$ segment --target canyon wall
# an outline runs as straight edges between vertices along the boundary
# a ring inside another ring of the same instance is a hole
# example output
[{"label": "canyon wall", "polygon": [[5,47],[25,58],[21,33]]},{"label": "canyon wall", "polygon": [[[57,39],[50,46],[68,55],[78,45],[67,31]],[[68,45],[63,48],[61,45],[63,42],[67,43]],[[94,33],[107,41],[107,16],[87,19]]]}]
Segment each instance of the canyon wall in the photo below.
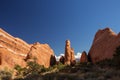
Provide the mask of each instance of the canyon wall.
[{"label": "canyon wall", "polygon": [[0,68],[9,67],[13,68],[15,64],[20,64],[18,65],[25,66],[26,64],[27,58],[29,54],[31,54],[31,58],[29,59],[35,58],[33,57],[37,58],[37,62],[41,65],[45,65],[43,66],[48,67],[50,66],[50,60],[51,56],[54,56],[54,52],[53,51],[48,44],[43,44],[37,43],[31,44],[31,45],[19,38],[16,38],[12,36],[6,32],[2,29],[0,29]]}]

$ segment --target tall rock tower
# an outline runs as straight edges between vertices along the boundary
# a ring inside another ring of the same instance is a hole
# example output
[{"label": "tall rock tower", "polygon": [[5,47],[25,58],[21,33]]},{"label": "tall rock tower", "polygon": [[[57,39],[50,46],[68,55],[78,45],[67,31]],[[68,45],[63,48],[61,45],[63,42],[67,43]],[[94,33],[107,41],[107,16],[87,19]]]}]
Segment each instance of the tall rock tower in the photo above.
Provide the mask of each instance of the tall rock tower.
[{"label": "tall rock tower", "polygon": [[66,65],[70,65],[74,63],[72,62],[75,62],[74,49],[72,47],[71,49],[70,40],[66,40],[65,51],[65,63]]}]

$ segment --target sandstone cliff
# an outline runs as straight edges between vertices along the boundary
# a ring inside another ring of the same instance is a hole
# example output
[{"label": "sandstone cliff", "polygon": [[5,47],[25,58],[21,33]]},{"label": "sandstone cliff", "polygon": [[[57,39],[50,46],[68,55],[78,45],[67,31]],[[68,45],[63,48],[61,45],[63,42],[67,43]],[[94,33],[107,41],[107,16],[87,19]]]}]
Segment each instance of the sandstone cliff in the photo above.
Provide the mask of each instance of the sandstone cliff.
[{"label": "sandstone cliff", "polygon": [[28,55],[31,54],[31,58],[30,56],[31,60],[34,56],[35,57],[37,58],[37,62],[41,65],[45,65],[43,66],[48,67],[50,66],[50,60],[51,56],[54,56],[54,52],[53,51],[48,44],[45,44],[35,43],[31,45],[30,45],[24,41],[18,38],[16,38],[12,36],[6,32],[4,30],[0,29],[0,61],[1,65],[0,63],[0,68],[9,67],[13,68],[15,64],[18,64],[22,66],[25,66],[26,62],[25,59],[27,60]]},{"label": "sandstone cliff", "polygon": [[118,34],[114,33],[110,28],[106,28],[102,30],[99,30],[96,34],[92,45],[90,50],[88,54],[89,60],[93,62],[94,63],[105,59],[109,59],[113,57],[113,55],[115,52],[116,46],[117,48],[120,44],[120,33]]}]

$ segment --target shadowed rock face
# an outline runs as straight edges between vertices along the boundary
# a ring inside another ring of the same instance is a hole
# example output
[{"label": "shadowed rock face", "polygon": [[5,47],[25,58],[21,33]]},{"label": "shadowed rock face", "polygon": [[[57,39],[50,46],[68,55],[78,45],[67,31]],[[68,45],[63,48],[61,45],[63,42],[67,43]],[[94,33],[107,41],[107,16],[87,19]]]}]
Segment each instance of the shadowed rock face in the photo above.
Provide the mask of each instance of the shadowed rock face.
[{"label": "shadowed rock face", "polygon": [[80,63],[84,63],[89,61],[88,60],[87,53],[84,51],[83,51],[80,59]]},{"label": "shadowed rock face", "polygon": [[53,66],[57,64],[56,57],[52,55],[51,54],[50,61],[50,66]]},{"label": "shadowed rock face", "polygon": [[75,57],[74,50],[75,49],[71,48],[71,66],[74,66],[76,63],[76,61]]},{"label": "shadowed rock face", "polygon": [[75,60],[75,57],[74,50],[75,49],[71,48],[71,62]]},{"label": "shadowed rock face", "polygon": [[71,48],[70,41],[68,40],[66,40],[65,51],[65,64],[69,65],[74,62],[75,62],[74,50],[75,49]]},{"label": "shadowed rock face", "polygon": [[[18,38],[16,38],[12,36],[6,32],[4,30],[0,29],[0,61],[1,65],[0,63],[0,68],[8,67],[13,68],[15,64],[20,64],[18,65],[25,66],[26,64],[27,58],[31,59],[32,58],[36,57],[37,58],[37,62],[41,65],[45,65],[43,66],[48,67],[50,66],[50,59],[52,54],[54,57],[54,53],[53,51],[49,46],[48,44],[44,44],[36,43],[30,45],[24,41]],[[29,58],[28,56],[29,54]],[[25,60],[26,58],[26,62]]]},{"label": "shadowed rock face", "polygon": [[61,56],[59,60],[59,63],[60,61],[63,65],[65,61],[65,60],[64,56]]},{"label": "shadowed rock face", "polygon": [[109,28],[106,28],[102,30],[99,30],[96,34],[92,45],[90,50],[88,54],[89,60],[93,62],[94,63],[105,59],[109,59],[113,57],[113,55],[115,52],[116,46],[117,48],[120,44],[120,32],[118,35],[115,33]]}]

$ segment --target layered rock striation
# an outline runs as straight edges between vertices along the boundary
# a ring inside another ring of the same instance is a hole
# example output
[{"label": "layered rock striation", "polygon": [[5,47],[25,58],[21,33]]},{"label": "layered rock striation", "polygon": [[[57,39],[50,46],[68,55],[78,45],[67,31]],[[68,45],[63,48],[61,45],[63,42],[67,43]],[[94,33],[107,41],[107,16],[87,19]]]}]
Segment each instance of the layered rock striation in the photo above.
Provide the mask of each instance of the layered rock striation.
[{"label": "layered rock striation", "polygon": [[50,62],[51,56],[54,56],[54,52],[53,51],[48,44],[45,44],[35,43],[31,45],[22,40],[23,39],[16,38],[12,36],[6,32],[2,29],[0,29],[0,68],[7,67],[14,67],[14,65],[18,64],[22,66],[25,66],[26,65],[26,61],[28,61],[28,59],[37,58],[37,62],[41,65],[45,65],[43,66],[48,67],[50,66]]},{"label": "layered rock striation", "polygon": [[89,52],[88,55],[89,61],[93,62],[94,63],[98,62],[105,59],[110,59],[113,57],[113,53],[114,54],[117,47],[120,46],[120,33],[118,34],[114,33],[110,28],[106,28],[102,30],[98,30],[98,32],[96,34],[93,42]]}]

